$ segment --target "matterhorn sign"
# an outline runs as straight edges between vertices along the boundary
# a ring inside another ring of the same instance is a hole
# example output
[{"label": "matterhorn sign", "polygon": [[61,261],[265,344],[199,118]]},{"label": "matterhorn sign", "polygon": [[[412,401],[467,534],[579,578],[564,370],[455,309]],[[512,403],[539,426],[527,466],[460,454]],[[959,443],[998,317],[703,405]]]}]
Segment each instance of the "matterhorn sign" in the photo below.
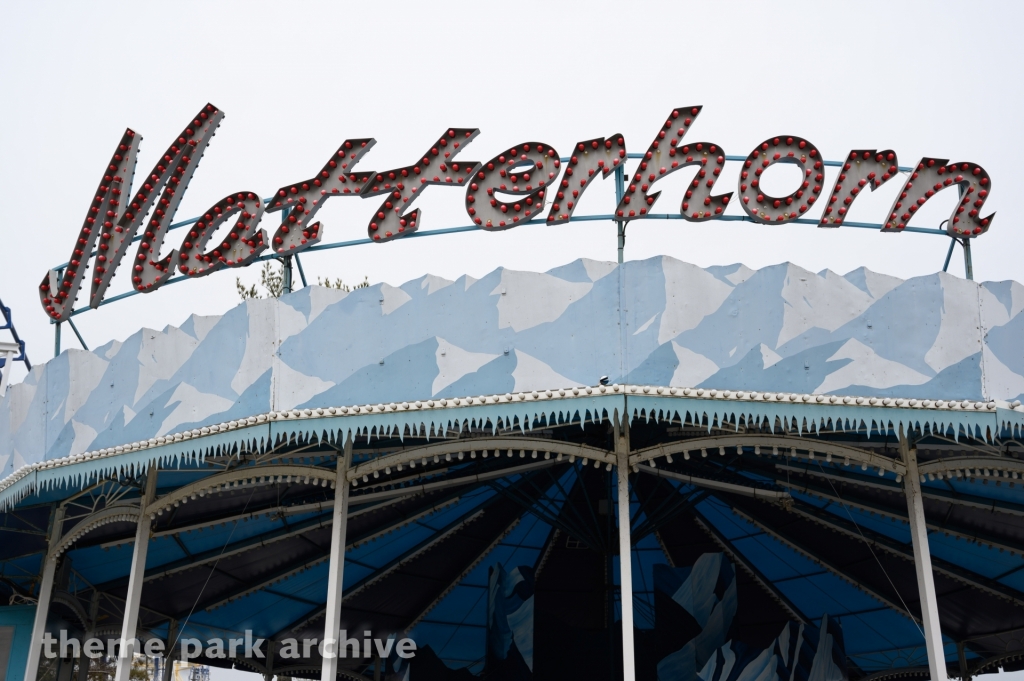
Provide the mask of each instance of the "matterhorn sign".
[{"label": "matterhorn sign", "polygon": [[[200,277],[224,268],[248,266],[269,248],[281,255],[297,254],[320,242],[325,228],[312,218],[329,197],[383,197],[367,226],[370,239],[381,243],[408,236],[418,230],[421,215],[411,204],[430,186],[461,188],[468,216],[481,230],[500,231],[542,218],[549,225],[568,223],[589,183],[622,168],[627,159],[625,138],[620,134],[578,142],[566,160],[548,143],[529,141],[515,144],[485,162],[462,159],[461,152],[480,134],[477,128],[450,128],[408,166],[381,171],[356,169],[376,142],[371,138],[347,139],[313,178],[281,187],[268,202],[250,190],[233,191],[210,207],[188,229],[179,247],[161,258],[163,242],[192,175],[225,114],[209,103],[190,121],[134,192],[133,183],[141,137],[128,128],[106,167],[65,270],[50,270],[40,286],[40,299],[48,315],[57,322],[69,319],[92,258],[90,307],[97,308],[131,244],[138,240],[138,248],[129,264],[133,287],[139,292],[154,292],[178,270],[185,277]],[[839,227],[861,190],[873,191],[900,174],[895,151],[864,149],[849,152],[830,191],[826,192],[823,158],[817,148],[805,138],[787,135],[768,138],[743,157],[737,192],[714,192],[727,158],[720,144],[686,138],[702,107],[679,107],[670,113],[629,178],[612,218],[624,222],[648,217],[660,194],[654,185],[681,168],[698,167],[680,206],[681,218],[696,223],[720,218],[734,199],[753,222],[778,225],[798,220],[828,193],[819,227]],[[975,163],[923,157],[910,172],[881,227],[882,232],[900,232],[927,201],[944,189],[957,186],[960,198],[946,224],[949,236],[965,240],[987,232],[995,215],[981,216],[991,185],[987,172]],[[789,195],[775,198],[760,188],[761,174],[775,163],[795,164],[802,172],[802,181]],[[265,212],[283,214],[271,239],[260,225]],[[213,234],[226,225],[231,231],[211,244]]]}]

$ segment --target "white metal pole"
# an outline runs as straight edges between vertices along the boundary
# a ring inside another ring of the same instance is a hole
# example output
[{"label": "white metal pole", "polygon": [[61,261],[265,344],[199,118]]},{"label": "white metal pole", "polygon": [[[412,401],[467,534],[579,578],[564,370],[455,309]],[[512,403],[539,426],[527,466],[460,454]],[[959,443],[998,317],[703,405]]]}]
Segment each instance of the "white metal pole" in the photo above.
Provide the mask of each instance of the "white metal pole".
[{"label": "white metal pole", "polygon": [[340,618],[342,602],[349,488],[346,476],[347,470],[351,464],[353,443],[350,432],[344,445],[343,456],[339,457],[336,470],[337,476],[333,514],[328,582],[328,589],[325,618],[324,653],[322,664],[321,681],[335,681],[337,673],[340,629]]},{"label": "white metal pole", "polygon": [[900,432],[900,451],[908,470],[903,482],[908,506],[908,514],[919,593],[931,681],[947,681],[946,667],[928,539],[917,459],[917,450],[910,447],[901,427]]},{"label": "white metal pole", "polygon": [[127,592],[120,644],[120,650],[117,660],[115,681],[130,681],[130,674],[135,651],[133,641],[136,636],[140,600],[145,570],[150,535],[151,519],[146,509],[152,502],[155,496],[157,477],[157,469],[154,463],[147,472],[145,490],[140,501],[140,517],[138,521]]},{"label": "white metal pole", "polygon": [[7,351],[4,355],[5,361],[4,366],[0,370],[0,397],[4,396],[9,379],[11,367],[15,353],[11,351]]},{"label": "white metal pole", "polygon": [[42,575],[33,626],[30,645],[27,657],[24,680],[33,681],[37,678],[41,653],[41,649],[52,593],[58,556],[53,552],[61,536],[64,512],[64,507],[58,507],[55,511],[49,537],[47,554],[44,558]]},{"label": "white metal pole", "polygon": [[622,660],[624,681],[635,681],[633,600],[631,563],[630,498],[628,481],[629,469],[629,438],[627,416],[623,415],[621,427],[615,428],[617,463],[617,486],[619,542],[620,584],[622,623]]}]

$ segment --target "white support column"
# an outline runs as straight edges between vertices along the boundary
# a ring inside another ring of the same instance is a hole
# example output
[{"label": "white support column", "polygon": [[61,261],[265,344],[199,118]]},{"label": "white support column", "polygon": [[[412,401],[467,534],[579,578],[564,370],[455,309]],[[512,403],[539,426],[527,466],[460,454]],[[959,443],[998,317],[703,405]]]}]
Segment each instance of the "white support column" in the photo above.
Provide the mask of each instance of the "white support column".
[{"label": "white support column", "polygon": [[133,643],[136,634],[141,593],[143,583],[150,536],[151,519],[145,509],[154,501],[157,478],[157,468],[154,463],[147,472],[145,487],[140,502],[140,517],[138,521],[128,585],[119,651],[116,668],[115,681],[130,681],[130,673],[135,651]]},{"label": "white support column", "polygon": [[629,471],[628,459],[630,450],[628,416],[623,414],[621,426],[616,422],[614,426],[614,434],[617,459],[617,487],[620,570],[620,584],[622,623],[622,649],[623,681],[635,681],[633,597],[632,583],[630,498],[628,481]]},{"label": "white support column", "polygon": [[4,396],[9,380],[13,358],[18,354],[19,349],[16,343],[0,343],[0,357],[5,359],[4,365],[0,370],[0,397]]},{"label": "white support column", "polygon": [[904,479],[904,486],[908,507],[908,514],[919,593],[931,681],[947,681],[946,665],[943,646],[924,510],[920,477],[918,470],[916,448],[911,449],[901,426],[900,433],[900,452],[908,471]]},{"label": "white support column", "polygon": [[352,459],[353,442],[351,432],[345,441],[343,454],[337,461],[337,476],[333,514],[327,597],[325,617],[324,650],[322,665],[321,681],[335,681],[338,667],[338,644],[340,633],[340,617],[342,602],[349,488],[346,475]]},{"label": "white support column", "polygon": [[32,632],[30,646],[28,652],[24,681],[35,681],[38,675],[39,664],[42,651],[42,644],[52,593],[58,556],[53,552],[61,536],[64,513],[64,507],[59,507],[54,512],[53,523],[50,529],[47,552],[43,560],[43,568]]}]

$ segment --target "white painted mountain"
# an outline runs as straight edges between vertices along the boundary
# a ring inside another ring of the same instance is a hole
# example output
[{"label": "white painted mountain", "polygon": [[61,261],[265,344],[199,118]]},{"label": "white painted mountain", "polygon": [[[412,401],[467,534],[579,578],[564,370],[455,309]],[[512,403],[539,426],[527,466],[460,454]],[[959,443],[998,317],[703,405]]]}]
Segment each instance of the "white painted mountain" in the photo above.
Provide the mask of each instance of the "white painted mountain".
[{"label": "white painted mountain", "polygon": [[904,281],[861,268],[842,277],[830,271],[813,273],[788,263],[753,270],[738,264],[704,269],[664,256],[620,265],[581,259],[543,274],[499,269],[478,280],[466,275],[453,282],[430,274],[397,287],[381,284],[349,293],[313,286],[275,300],[249,300],[218,317],[191,316],[182,326],[143,330],[90,352],[71,350],[36,368],[0,401],[0,478],[24,464],[278,409],[373,403],[596,384],[606,374],[612,381],[735,389],[946,398],[1020,398],[1024,390],[1024,287],[1015,282],[974,283],[942,273]]}]

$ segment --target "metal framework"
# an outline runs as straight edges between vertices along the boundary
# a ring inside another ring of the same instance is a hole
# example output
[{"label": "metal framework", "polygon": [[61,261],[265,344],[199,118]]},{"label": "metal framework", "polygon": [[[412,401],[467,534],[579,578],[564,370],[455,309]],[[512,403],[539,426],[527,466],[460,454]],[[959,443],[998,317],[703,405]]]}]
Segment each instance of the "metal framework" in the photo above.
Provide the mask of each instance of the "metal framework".
[{"label": "metal framework", "polygon": [[[788,589],[759,570],[748,542],[769,541],[810,559],[824,573],[857,587],[882,607],[922,626],[929,665],[862,676],[879,679],[902,673],[944,680],[948,671],[940,640],[960,643],[959,666],[979,670],[1011,655],[992,655],[994,641],[1016,636],[1016,627],[981,632],[948,615],[967,597],[978,611],[1014,623],[1024,595],[1014,584],[931,555],[929,532],[1013,552],[1024,551],[1006,523],[987,530],[977,523],[994,513],[1019,519],[1022,506],[965,493],[943,494],[943,480],[1014,485],[1024,468],[1018,459],[1002,451],[1017,440],[962,437],[955,447],[932,429],[885,430],[899,445],[883,455],[865,433],[823,429],[794,438],[783,425],[745,423],[744,432],[668,436],[666,425],[701,426],[676,415],[663,424],[616,413],[595,419],[494,434],[450,431],[431,443],[416,435],[403,439],[348,430],[344,437],[290,436],[259,448],[230,448],[184,469],[151,467],[144,472],[100,480],[58,502],[8,511],[1,531],[22,531],[9,519],[35,513],[31,531],[43,574],[13,584],[39,601],[32,640],[40,641],[50,606],[67,608],[84,629],[122,638],[177,637],[189,627],[210,626],[194,618],[258,596],[281,599],[300,612],[269,635],[271,652],[287,637],[321,628],[324,641],[338,642],[342,622],[358,617],[386,631],[408,630],[420,623],[521,524],[523,512],[549,525],[553,532],[621,556],[637,552],[640,537],[654,532],[670,564],[700,536],[728,554],[786,620],[815,621]],[[312,657],[299,663],[236,661],[264,674],[320,670],[322,680],[367,677],[375,661]],[[91,583],[67,574],[76,554],[131,545],[131,566],[126,575]],[[631,562],[621,562],[622,679],[632,679],[636,667]],[[616,506],[618,531],[607,537],[587,499],[587,486],[605,479]],[[262,523],[260,531],[199,551],[185,537],[249,521]],[[379,609],[397,588],[439,570],[431,587],[397,611]],[[406,531],[410,539],[384,561],[367,563],[366,549]],[[326,602],[288,586],[325,567]],[[868,514],[908,525],[908,542],[868,527]],[[726,507],[749,529],[738,535],[713,514]],[[209,570],[209,590],[195,591],[196,569]],[[40,663],[38,646],[30,651],[26,678],[32,678]],[[104,627],[95,626],[101,604],[108,618]],[[844,614],[850,619],[869,615],[871,608]],[[181,548],[182,558],[167,552],[168,541]],[[933,447],[953,448],[949,455],[934,456]],[[940,606],[946,609],[945,631],[939,625]],[[118,676],[127,679],[128,665],[118,664]],[[471,501],[483,491],[492,494],[481,503]],[[683,535],[689,516],[695,535]],[[548,562],[549,542],[537,564]],[[906,589],[913,584],[919,598],[911,599]],[[157,561],[146,570],[147,550]],[[497,404],[497,396],[473,399]],[[358,573],[346,582],[345,568]]]},{"label": "metal framework", "polygon": [[0,312],[3,322],[0,326],[0,331],[6,330],[10,332],[14,342],[0,342],[0,397],[4,396],[9,379],[11,364],[17,361],[22,361],[30,372],[32,367],[27,355],[24,342],[18,334],[13,322],[11,310],[0,301]]}]

